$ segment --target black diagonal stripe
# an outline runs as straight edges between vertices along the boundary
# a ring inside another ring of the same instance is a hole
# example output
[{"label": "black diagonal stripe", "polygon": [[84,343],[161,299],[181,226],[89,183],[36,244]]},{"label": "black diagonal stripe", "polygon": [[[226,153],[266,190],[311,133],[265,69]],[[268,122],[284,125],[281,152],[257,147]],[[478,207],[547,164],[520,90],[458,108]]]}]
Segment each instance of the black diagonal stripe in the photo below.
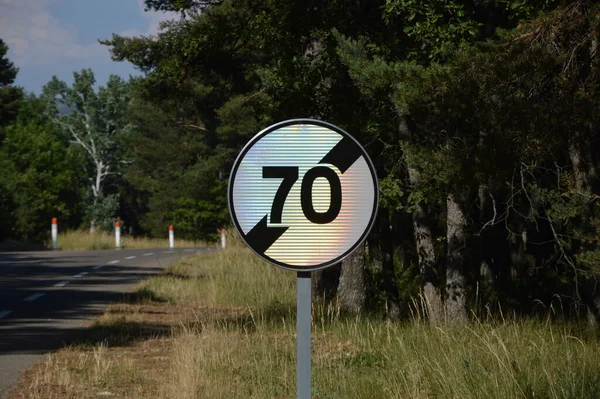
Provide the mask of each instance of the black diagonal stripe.
[{"label": "black diagonal stripe", "polygon": [[326,163],[334,165],[340,170],[342,174],[352,166],[362,155],[361,149],[354,141],[354,140],[348,137],[344,137],[341,141],[337,143],[323,159],[318,163]]},{"label": "black diagonal stripe", "polygon": [[255,225],[244,237],[246,241],[250,246],[252,248],[261,255],[265,253],[273,244],[289,227],[272,227],[267,226],[267,215],[265,215],[258,224]]}]

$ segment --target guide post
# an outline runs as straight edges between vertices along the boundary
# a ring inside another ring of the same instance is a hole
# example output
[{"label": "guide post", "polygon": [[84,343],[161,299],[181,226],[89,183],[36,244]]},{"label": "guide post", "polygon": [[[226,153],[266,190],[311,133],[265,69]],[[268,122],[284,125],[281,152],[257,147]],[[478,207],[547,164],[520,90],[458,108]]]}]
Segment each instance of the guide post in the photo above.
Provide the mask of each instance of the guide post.
[{"label": "guide post", "polygon": [[120,221],[116,221],[115,224],[115,245],[118,250],[121,246],[120,241],[121,243],[121,232]]},{"label": "guide post", "polygon": [[58,245],[57,241],[58,235],[57,218],[52,218],[51,223],[51,233],[52,247],[53,251],[58,249]]}]

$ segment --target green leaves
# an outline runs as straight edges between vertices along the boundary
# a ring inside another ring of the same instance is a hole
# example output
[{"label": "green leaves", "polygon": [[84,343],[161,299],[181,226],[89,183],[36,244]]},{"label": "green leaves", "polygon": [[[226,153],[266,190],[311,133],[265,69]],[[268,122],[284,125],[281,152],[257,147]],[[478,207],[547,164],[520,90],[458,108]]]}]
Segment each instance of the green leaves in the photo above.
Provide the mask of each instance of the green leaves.
[{"label": "green leaves", "polygon": [[116,197],[106,192],[106,186],[120,174],[124,160],[123,151],[118,144],[117,137],[124,134],[127,130],[128,119],[126,115],[130,99],[130,91],[128,85],[117,76],[110,76],[106,86],[100,86],[97,92],[94,87],[96,82],[93,72],[87,68],[79,72],[74,72],[74,81],[71,87],[55,77],[44,87],[42,97],[45,102],[47,115],[56,123],[64,137],[77,147],[86,160],[85,169],[90,189],[91,206],[88,207],[88,216],[92,224],[99,223],[109,223],[105,221],[113,217],[116,209]]},{"label": "green leaves", "polygon": [[0,88],[12,84],[17,76],[18,68],[15,67],[13,62],[10,61],[6,56],[8,51],[8,47],[1,38],[0,41]]},{"label": "green leaves", "polygon": [[423,1],[419,0],[387,0],[384,9],[384,17],[387,23],[404,26],[403,30],[407,37],[411,40],[413,49],[409,52],[409,57],[414,60],[423,61],[429,60],[436,61],[447,59],[453,51],[470,41],[477,40],[482,24],[475,20],[475,9],[461,1],[446,1],[442,2],[434,0]]},{"label": "green leaves", "polygon": [[[80,206],[81,194],[79,186],[83,183],[79,177],[83,161],[50,121],[39,116],[43,105],[41,101],[33,97],[28,97],[22,106],[19,119],[6,128],[6,137],[0,151],[0,186],[9,193],[13,208],[10,220],[2,220],[2,225],[13,226],[11,235],[28,241],[43,242],[47,239],[49,221],[53,217],[59,217],[66,225],[78,223],[80,216]],[[29,117],[36,114],[35,118]]]},{"label": "green leaves", "polygon": [[88,201],[85,210],[85,214],[88,222],[93,221],[95,225],[99,227],[104,231],[112,231],[114,226],[114,222],[117,211],[119,207],[119,196],[116,194],[101,195],[94,198],[89,198],[89,192],[88,194]]},{"label": "green leaves", "polygon": [[407,200],[407,194],[404,189],[402,184],[398,177],[399,176],[389,175],[379,181],[380,195],[380,205],[383,207],[393,211],[403,210],[406,206]]},{"label": "green leaves", "polygon": [[[0,39],[0,128],[5,125],[16,119],[23,94],[21,88],[12,86],[12,84],[17,75],[18,70],[10,60],[6,56],[9,47]],[[2,139],[2,133],[0,130],[0,144]]]}]

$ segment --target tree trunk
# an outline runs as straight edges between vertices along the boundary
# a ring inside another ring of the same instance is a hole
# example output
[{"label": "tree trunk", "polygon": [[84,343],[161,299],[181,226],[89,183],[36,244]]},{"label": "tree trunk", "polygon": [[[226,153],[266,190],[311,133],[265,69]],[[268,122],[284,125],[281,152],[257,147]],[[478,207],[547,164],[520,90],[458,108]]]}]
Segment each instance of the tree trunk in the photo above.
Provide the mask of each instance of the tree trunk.
[{"label": "tree trunk", "polygon": [[380,208],[378,218],[380,235],[380,239],[382,262],[382,271],[386,296],[386,319],[398,319],[400,316],[399,299],[398,290],[395,272],[393,252],[393,243],[388,210],[384,208]]},{"label": "tree trunk", "polygon": [[[482,311],[499,308],[504,305],[503,301],[507,298],[511,285],[512,255],[519,253],[518,247],[519,243],[515,240],[511,241],[507,240],[507,231],[504,223],[498,223],[506,211],[506,195],[501,189],[492,192],[492,184],[484,183],[479,186],[478,193],[480,210],[479,215],[480,232],[479,237],[480,242],[478,259],[479,263],[478,282],[479,280],[478,292]],[[512,231],[523,231],[516,228]],[[514,250],[510,246],[515,245]]]},{"label": "tree trunk", "polygon": [[467,260],[467,221],[462,202],[456,194],[450,193],[447,197],[447,261],[445,302],[446,312],[446,321],[451,323],[462,324],[467,323],[467,316],[464,268]]},{"label": "tree trunk", "polygon": [[412,215],[403,210],[392,213],[392,248],[394,248],[394,255],[397,255],[404,269],[410,268],[412,264],[416,263],[416,253],[414,249],[414,235],[412,223]]},{"label": "tree trunk", "polygon": [[[490,247],[493,245],[491,233],[495,227],[494,225],[497,214],[496,209],[496,205],[489,186],[488,182],[482,182],[479,186],[478,190],[479,210],[479,225],[481,230],[479,234],[478,256],[479,264],[479,270],[476,270],[476,278],[477,286],[475,302],[478,305],[487,306],[489,299],[494,298],[494,278],[492,270],[493,258],[493,254]],[[485,154],[488,150],[486,149],[488,134],[485,130],[480,130],[479,134],[477,151],[481,154]],[[485,25],[486,32],[493,24],[493,15],[489,13]],[[483,311],[483,307],[475,309]],[[478,163],[481,157],[476,157]],[[474,167],[480,169],[479,164]]]},{"label": "tree trunk", "polygon": [[367,240],[368,256],[368,267],[372,272],[376,274],[381,273],[382,269],[382,258],[380,244],[378,235],[371,234]]},{"label": "tree trunk", "polygon": [[360,314],[364,308],[366,297],[365,274],[365,245],[361,244],[352,254],[342,261],[341,270],[337,294],[340,308],[343,312],[354,315]]},{"label": "tree trunk", "polygon": [[586,305],[588,322],[590,326],[596,327],[600,326],[600,274],[596,274],[588,278],[583,287],[583,298]]},{"label": "tree trunk", "polygon": [[96,230],[96,223],[93,219],[90,223],[90,229],[89,231],[91,235],[94,234],[95,234]]},{"label": "tree trunk", "polygon": [[494,277],[492,267],[494,261],[493,254],[493,237],[491,233],[495,227],[493,223],[496,216],[495,206],[492,202],[489,184],[481,184],[478,189],[479,209],[479,220],[482,230],[479,236],[480,246],[479,260],[480,264],[478,275],[478,279],[481,289],[479,290],[480,296],[478,300],[482,299],[481,303],[487,303],[490,297],[495,296],[493,292],[495,285]]},{"label": "tree trunk", "polygon": [[570,143],[569,144],[569,155],[573,168],[575,179],[576,189],[581,192],[592,188],[593,184],[598,180],[598,175],[595,164],[591,155],[585,153],[590,151],[582,150],[581,145],[587,145],[583,142],[580,142],[584,139],[578,134],[574,134]]},{"label": "tree trunk", "polygon": [[338,288],[341,269],[341,262],[327,268],[319,270],[313,273],[313,296],[327,301],[332,300],[336,295]]},{"label": "tree trunk", "polygon": [[[437,275],[437,258],[434,247],[432,231],[430,225],[431,217],[430,217],[427,205],[420,203],[415,205],[413,213],[413,230],[416,248],[418,257],[420,273],[423,286],[423,298],[425,307],[426,315],[430,323],[436,325],[444,321],[444,311],[439,288],[439,279]],[[419,182],[419,178],[418,171],[408,165],[409,178],[413,186]]]},{"label": "tree trunk", "polygon": [[[587,147],[581,147],[586,145],[582,139],[580,134],[575,133],[571,138],[569,145],[569,156],[573,167],[576,189],[582,193],[588,190],[592,190],[595,184],[598,180],[598,175],[592,155]],[[587,309],[588,321],[590,325],[597,326],[600,322],[600,288],[597,287],[596,278],[593,277],[584,283],[582,295]],[[588,205],[581,216],[584,223],[589,216],[590,210]]]},{"label": "tree trunk", "polygon": [[[437,266],[437,259],[434,248],[432,231],[430,225],[431,218],[427,206],[421,202],[415,205],[413,213],[413,230],[418,259],[421,278],[423,286],[423,298],[426,315],[430,323],[435,324],[440,324],[443,320],[444,311],[439,288],[439,281],[436,270]],[[408,124],[408,118],[404,109],[398,108],[397,111],[399,123],[398,128],[400,136],[405,139],[411,139],[413,135],[410,130]],[[414,188],[418,187],[420,183],[420,172],[405,158],[410,186]],[[411,148],[404,148],[405,153],[409,152]]]},{"label": "tree trunk", "polygon": [[600,295],[597,294],[597,289],[592,292],[592,297],[587,306],[587,312],[588,324],[591,326],[596,327],[600,326]]}]

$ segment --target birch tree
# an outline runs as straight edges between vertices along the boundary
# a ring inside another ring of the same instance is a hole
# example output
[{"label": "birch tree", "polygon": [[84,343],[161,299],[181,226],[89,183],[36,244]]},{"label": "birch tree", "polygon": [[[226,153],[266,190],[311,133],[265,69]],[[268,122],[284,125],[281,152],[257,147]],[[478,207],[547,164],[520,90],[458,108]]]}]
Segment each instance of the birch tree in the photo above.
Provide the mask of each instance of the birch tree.
[{"label": "birch tree", "polygon": [[120,165],[125,162],[122,158],[115,138],[126,128],[125,114],[129,100],[128,84],[116,75],[111,75],[106,85],[99,87],[97,91],[93,88],[96,82],[93,72],[87,68],[78,73],[74,71],[74,81],[71,87],[54,76],[42,90],[48,106],[48,111],[65,135],[69,137],[71,144],[80,147],[88,161],[85,170],[89,185],[90,203],[87,212],[90,223],[90,233],[94,232],[98,224],[110,219],[114,214],[118,205],[118,196],[106,192],[106,187],[110,177],[118,174]]}]

